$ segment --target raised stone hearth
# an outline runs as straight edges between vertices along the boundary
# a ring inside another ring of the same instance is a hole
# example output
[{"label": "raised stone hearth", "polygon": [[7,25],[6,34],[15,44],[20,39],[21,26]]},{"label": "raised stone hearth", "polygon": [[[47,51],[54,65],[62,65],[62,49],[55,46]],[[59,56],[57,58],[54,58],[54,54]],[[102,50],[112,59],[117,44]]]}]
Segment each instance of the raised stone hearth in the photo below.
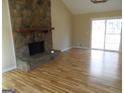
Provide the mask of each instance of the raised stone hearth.
[{"label": "raised stone hearth", "polygon": [[24,71],[29,71],[34,68],[40,66],[40,65],[48,62],[53,59],[59,55],[60,51],[56,50],[54,50],[54,53],[51,53],[51,51],[45,51],[47,52],[37,54],[32,56],[28,55],[22,56],[23,57],[18,57],[17,60],[18,62],[17,63],[18,69],[20,69]]}]

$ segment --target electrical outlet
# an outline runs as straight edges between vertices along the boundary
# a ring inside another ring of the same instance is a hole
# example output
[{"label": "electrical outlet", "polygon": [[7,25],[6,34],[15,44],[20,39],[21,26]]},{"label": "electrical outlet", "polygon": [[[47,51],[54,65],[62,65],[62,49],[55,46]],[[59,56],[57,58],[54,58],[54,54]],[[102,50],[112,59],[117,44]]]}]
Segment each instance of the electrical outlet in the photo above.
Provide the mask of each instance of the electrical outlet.
[{"label": "electrical outlet", "polygon": [[81,46],[82,46],[81,42],[80,45]]},{"label": "electrical outlet", "polygon": [[79,46],[79,43],[76,43],[76,46]]},{"label": "electrical outlet", "polygon": [[76,46],[81,47],[82,47],[82,43],[76,43]]}]

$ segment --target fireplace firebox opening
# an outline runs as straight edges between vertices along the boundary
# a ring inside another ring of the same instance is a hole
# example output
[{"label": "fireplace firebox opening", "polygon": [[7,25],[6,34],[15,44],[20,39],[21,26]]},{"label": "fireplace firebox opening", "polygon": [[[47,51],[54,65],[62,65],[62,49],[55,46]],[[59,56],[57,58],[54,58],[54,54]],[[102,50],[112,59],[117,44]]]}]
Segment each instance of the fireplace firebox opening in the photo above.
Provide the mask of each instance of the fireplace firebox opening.
[{"label": "fireplace firebox opening", "polygon": [[31,57],[32,56],[36,54],[43,53],[45,50],[44,45],[44,41],[38,41],[40,42],[36,42],[30,43],[28,45],[29,49],[29,53]]}]

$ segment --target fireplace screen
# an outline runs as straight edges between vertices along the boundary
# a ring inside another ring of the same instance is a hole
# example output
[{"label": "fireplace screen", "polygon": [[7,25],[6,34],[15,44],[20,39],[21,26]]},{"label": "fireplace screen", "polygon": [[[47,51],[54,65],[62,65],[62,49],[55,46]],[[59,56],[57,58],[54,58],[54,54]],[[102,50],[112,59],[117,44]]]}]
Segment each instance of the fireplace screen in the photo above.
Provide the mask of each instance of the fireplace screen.
[{"label": "fireplace screen", "polygon": [[30,43],[28,44],[30,56],[40,53],[44,52],[44,41],[41,41],[39,42]]}]

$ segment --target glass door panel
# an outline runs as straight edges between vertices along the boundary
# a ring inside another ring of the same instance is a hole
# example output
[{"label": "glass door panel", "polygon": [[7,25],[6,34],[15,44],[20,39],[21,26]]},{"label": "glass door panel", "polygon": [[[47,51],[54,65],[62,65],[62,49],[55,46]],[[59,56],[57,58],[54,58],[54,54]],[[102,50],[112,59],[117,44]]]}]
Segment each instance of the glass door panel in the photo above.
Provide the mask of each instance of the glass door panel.
[{"label": "glass door panel", "polygon": [[120,44],[121,34],[121,19],[110,19],[106,20],[106,30],[105,43],[105,50],[108,50],[119,51]]},{"label": "glass door panel", "polygon": [[105,29],[105,20],[93,20],[92,23],[92,42],[91,47],[95,49],[104,49],[104,41],[105,33],[104,35],[105,31],[104,33]]}]

